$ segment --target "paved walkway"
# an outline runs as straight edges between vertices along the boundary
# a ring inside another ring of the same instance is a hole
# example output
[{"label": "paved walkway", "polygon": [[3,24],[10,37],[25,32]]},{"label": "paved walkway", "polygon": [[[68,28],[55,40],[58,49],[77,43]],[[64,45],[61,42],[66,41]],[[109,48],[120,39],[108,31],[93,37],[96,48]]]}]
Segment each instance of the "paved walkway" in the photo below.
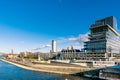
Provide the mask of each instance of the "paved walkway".
[{"label": "paved walkway", "polygon": [[90,68],[77,65],[68,64],[54,63],[44,63],[34,64],[28,61],[23,61],[25,62],[20,61],[16,61],[12,60],[13,61],[9,60],[3,59],[2,60],[17,66],[23,68],[36,71],[49,72],[53,73],[68,74],[74,74],[86,71],[93,70],[96,68]]}]

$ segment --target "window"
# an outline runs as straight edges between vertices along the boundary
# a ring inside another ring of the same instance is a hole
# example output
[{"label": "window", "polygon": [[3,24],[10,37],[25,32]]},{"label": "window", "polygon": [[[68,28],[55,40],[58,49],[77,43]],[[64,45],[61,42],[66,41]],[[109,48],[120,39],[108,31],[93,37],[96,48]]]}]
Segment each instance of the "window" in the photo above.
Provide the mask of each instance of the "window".
[{"label": "window", "polygon": [[110,45],[108,48],[108,52],[112,52],[112,47]]}]

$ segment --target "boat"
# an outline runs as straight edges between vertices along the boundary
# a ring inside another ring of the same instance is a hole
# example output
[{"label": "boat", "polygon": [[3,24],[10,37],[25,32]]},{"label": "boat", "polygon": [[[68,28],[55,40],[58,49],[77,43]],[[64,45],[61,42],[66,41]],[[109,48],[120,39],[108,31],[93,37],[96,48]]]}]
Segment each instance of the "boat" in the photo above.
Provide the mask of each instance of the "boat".
[{"label": "boat", "polygon": [[120,80],[120,65],[116,65],[114,66],[108,67],[104,69],[99,71],[99,77],[100,79],[111,80]]}]

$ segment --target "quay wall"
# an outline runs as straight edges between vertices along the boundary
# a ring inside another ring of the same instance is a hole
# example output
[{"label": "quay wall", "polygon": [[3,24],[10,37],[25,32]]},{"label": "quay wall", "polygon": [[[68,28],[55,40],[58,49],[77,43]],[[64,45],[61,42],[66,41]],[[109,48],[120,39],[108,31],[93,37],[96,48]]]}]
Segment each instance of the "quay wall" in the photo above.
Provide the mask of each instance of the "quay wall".
[{"label": "quay wall", "polygon": [[3,61],[14,65],[22,68],[35,71],[46,72],[54,73],[63,74],[73,74],[80,73],[92,70],[95,70],[97,68],[92,68],[79,66],[73,65],[66,65],[68,64],[64,65],[58,65],[58,66],[54,64],[54,66],[52,63],[52,66],[50,62],[48,66],[48,64],[32,64],[28,65],[30,64],[25,65],[27,64],[16,63],[16,62],[4,59],[0,59]]}]

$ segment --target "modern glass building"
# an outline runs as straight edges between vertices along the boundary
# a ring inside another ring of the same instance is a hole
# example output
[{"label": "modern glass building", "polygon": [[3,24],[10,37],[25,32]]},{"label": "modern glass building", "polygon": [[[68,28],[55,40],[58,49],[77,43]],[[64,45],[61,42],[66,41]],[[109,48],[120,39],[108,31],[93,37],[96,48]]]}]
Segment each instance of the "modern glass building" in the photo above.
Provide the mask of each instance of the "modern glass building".
[{"label": "modern glass building", "polygon": [[90,28],[89,41],[85,42],[84,46],[85,50],[86,53],[91,54],[97,54],[95,55],[100,54],[98,55],[106,58],[112,57],[114,53],[115,53],[119,54],[120,52],[120,45],[119,36],[120,36],[118,32],[117,31],[117,22],[115,17],[113,16],[112,16],[99,20],[96,21],[94,25],[93,23]]}]

